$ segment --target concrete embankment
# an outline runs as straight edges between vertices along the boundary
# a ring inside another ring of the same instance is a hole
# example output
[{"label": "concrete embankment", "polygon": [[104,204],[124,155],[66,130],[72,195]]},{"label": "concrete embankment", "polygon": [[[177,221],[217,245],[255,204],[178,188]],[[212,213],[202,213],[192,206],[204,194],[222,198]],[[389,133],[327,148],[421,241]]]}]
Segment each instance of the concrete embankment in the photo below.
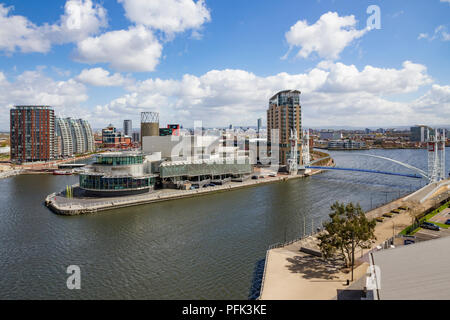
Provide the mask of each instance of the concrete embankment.
[{"label": "concrete embankment", "polygon": [[231,182],[225,185],[204,188],[193,190],[175,190],[167,189],[159,190],[140,195],[109,198],[66,198],[62,192],[58,194],[54,193],[46,197],[45,204],[53,211],[58,214],[65,215],[76,215],[114,209],[151,203],[193,197],[222,192],[272,183],[281,182],[305,177],[310,175],[319,173],[319,170],[305,175],[281,175],[274,177],[268,177],[256,180],[249,180],[242,182]]},{"label": "concrete embankment", "polygon": [[14,166],[20,169],[9,169],[0,173],[0,179],[9,177],[21,174],[53,174],[54,170],[58,169],[58,165],[67,163],[71,162],[75,162],[91,158],[93,154],[71,158],[61,160],[51,161],[49,162],[33,163]]},{"label": "concrete embankment", "polygon": [[[224,185],[221,185],[193,190],[180,190],[166,189],[154,191],[140,195],[130,196],[99,198],[76,197],[70,198],[65,197],[63,192],[50,194],[46,197],[45,202],[46,206],[50,208],[55,213],[63,215],[76,215],[120,208],[146,204],[157,202],[187,198],[222,192],[272,183],[287,181],[293,179],[303,178],[323,172],[321,170],[312,170],[307,173],[294,175],[284,175],[280,174],[275,177],[267,177],[255,180],[251,179],[243,182],[229,182]],[[329,159],[327,165],[333,165],[333,159]]]},{"label": "concrete embankment", "polygon": [[6,178],[21,174],[24,171],[22,170],[7,170],[9,171],[0,172],[0,179]]}]

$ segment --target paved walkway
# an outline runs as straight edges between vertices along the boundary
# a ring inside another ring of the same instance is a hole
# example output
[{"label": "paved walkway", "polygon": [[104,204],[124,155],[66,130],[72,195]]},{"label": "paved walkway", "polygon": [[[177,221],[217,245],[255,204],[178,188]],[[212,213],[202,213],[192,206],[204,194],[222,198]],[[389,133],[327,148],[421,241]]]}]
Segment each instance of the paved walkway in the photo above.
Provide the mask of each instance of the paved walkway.
[{"label": "paved walkway", "polygon": [[[265,276],[260,299],[264,300],[273,299],[287,300],[291,299],[298,300],[325,300],[336,299],[337,289],[346,289],[345,282],[350,278],[350,274],[345,274],[337,268],[338,261],[325,261],[321,258],[313,256],[300,252],[302,246],[318,248],[314,237],[305,240],[301,240],[284,247],[272,249],[267,252]],[[360,258],[369,251],[395,235],[411,224],[413,219],[407,210],[390,218],[385,218],[382,223],[377,223],[375,230],[376,240],[371,249],[357,251],[355,255],[356,259]],[[399,199],[367,213],[368,218],[374,218],[399,207],[403,205],[411,207],[418,206],[417,204]],[[354,271],[354,279],[358,280],[365,275],[368,265],[362,258],[360,264]],[[434,205],[434,200],[430,200],[420,204],[421,209],[428,208]]]}]

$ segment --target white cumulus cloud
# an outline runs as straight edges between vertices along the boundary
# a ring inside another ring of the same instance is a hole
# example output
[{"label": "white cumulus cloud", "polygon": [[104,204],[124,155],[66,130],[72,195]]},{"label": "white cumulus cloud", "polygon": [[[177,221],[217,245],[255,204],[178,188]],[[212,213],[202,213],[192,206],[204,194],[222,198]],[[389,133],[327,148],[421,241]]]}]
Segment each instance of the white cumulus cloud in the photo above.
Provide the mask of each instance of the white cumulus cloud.
[{"label": "white cumulus cloud", "polygon": [[339,55],[352,41],[361,37],[369,30],[367,29],[356,30],[357,21],[353,15],[340,17],[337,12],[329,12],[322,15],[319,20],[310,26],[306,20],[299,21],[291,27],[289,31],[285,33],[285,38],[291,49],[295,47],[301,47],[296,56],[306,58],[314,53],[323,58],[330,59],[338,59]]},{"label": "white cumulus cloud", "polygon": [[126,85],[130,83],[131,79],[124,78],[120,73],[110,74],[110,72],[102,68],[93,68],[91,69],[84,69],[76,78],[77,81],[87,84],[95,86],[105,87],[114,86],[121,86]]},{"label": "white cumulus cloud", "polygon": [[60,44],[78,41],[87,37],[98,33],[100,29],[107,26],[106,17],[106,11],[102,6],[95,4],[90,0],[68,0],[65,4],[64,14],[60,18],[60,22],[53,24],[44,24],[39,26],[33,23],[23,16],[15,15],[10,15],[14,7],[5,7],[4,4],[0,4],[0,49],[9,54],[19,51],[27,53],[32,52],[44,53],[49,52],[53,44]]},{"label": "white cumulus cloud", "polygon": [[205,23],[211,21],[210,13],[203,0],[194,1],[192,0],[118,0],[124,7],[128,19],[137,24],[141,24],[153,29],[162,31],[168,33],[182,32],[189,29],[198,29]]},{"label": "white cumulus cloud", "polygon": [[[0,71],[0,112],[3,114],[9,114],[9,108],[15,105],[48,105],[54,107],[57,113],[60,114],[79,116],[79,108],[80,104],[88,100],[85,85],[74,80],[70,79],[63,81],[56,81],[44,74],[44,68],[31,71],[26,71],[16,77],[9,79]],[[0,117],[0,128],[4,129],[9,128],[9,116]]]},{"label": "white cumulus cloud", "polygon": [[26,17],[14,15],[10,15],[13,8],[11,7],[5,7],[4,4],[0,4],[0,50],[7,52],[9,54],[13,53],[18,50],[22,52],[37,52],[44,53],[49,51],[51,47],[51,43],[50,40],[45,38],[41,32],[40,28],[28,20]]},{"label": "white cumulus cloud", "polygon": [[75,58],[77,61],[91,64],[98,63],[109,63],[112,68],[121,71],[153,71],[158,63],[162,50],[162,46],[151,31],[143,26],[131,27],[127,30],[121,30],[108,32],[96,37],[90,37],[81,41],[77,45],[77,52]]},{"label": "white cumulus cloud", "polygon": [[185,74],[180,80],[153,78],[137,82],[127,88],[128,93],[106,104],[97,106],[93,114],[106,116],[117,121],[125,114],[138,116],[141,111],[160,111],[161,122],[180,122],[187,126],[192,125],[194,120],[203,120],[205,126],[223,126],[229,123],[240,125],[254,124],[256,118],[265,117],[269,98],[278,91],[288,89],[299,89],[302,93],[302,103],[305,126],[347,125],[366,126],[407,125],[418,122],[441,123],[446,120],[439,117],[439,113],[432,114],[420,107],[430,95],[427,105],[434,110],[439,110],[439,88],[433,86],[430,92],[420,100],[402,102],[389,100],[390,95],[408,94],[432,83],[431,77],[427,74],[426,67],[406,60],[399,69],[367,66],[360,70],[354,66],[340,63],[324,62],[306,73],[295,74],[281,73],[263,78],[247,71],[230,69],[212,70],[200,76]]}]

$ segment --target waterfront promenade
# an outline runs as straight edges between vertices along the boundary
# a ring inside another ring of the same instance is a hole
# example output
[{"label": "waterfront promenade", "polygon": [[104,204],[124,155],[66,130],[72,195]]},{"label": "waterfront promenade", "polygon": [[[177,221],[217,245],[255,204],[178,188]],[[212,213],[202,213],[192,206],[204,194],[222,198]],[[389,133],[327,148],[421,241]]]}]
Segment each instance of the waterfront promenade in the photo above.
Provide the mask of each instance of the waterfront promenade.
[{"label": "waterfront promenade", "polygon": [[[350,273],[344,273],[339,265],[339,261],[325,261],[320,257],[299,251],[302,247],[318,251],[318,242],[314,235],[284,246],[268,250],[266,256],[266,263],[261,290],[260,299],[265,300],[308,300],[312,299],[319,300],[329,300],[336,299],[338,289],[347,289],[346,282],[351,277]],[[408,211],[404,211],[381,223],[377,223],[375,230],[376,240],[370,249],[358,250],[355,254],[356,260],[354,274],[355,281],[363,277],[369,265],[365,261],[366,254],[393,237],[411,224],[412,218]],[[432,200],[441,194],[448,192],[448,180],[441,183],[441,187],[427,199],[420,203],[420,199],[413,199],[409,196],[398,199],[366,213],[369,218],[376,218],[401,206],[407,206],[411,208],[419,208],[424,211],[434,206],[436,201]],[[426,186],[414,194],[427,194],[428,190],[435,188],[437,186]]]},{"label": "waterfront promenade", "polygon": [[9,163],[6,165],[0,166],[0,179],[11,177],[16,175],[25,174],[52,174],[53,170],[58,169],[58,165],[88,159],[92,157],[92,154],[64,159],[46,162],[27,163],[20,165],[13,165]]},{"label": "waterfront promenade", "polygon": [[319,173],[319,169],[305,175],[298,174],[296,175],[278,175],[275,177],[266,177],[255,180],[251,179],[241,182],[230,182],[226,184],[192,190],[186,190],[164,189],[152,191],[144,194],[131,196],[101,198],[77,197],[76,193],[77,186],[74,187],[74,191],[75,197],[71,198],[67,198],[64,192],[54,193],[46,197],[45,202],[48,207],[57,214],[66,215],[76,215],[132,206],[140,205],[164,201],[200,196],[208,194],[222,192],[272,183],[287,181],[293,179],[303,178],[307,176]]}]

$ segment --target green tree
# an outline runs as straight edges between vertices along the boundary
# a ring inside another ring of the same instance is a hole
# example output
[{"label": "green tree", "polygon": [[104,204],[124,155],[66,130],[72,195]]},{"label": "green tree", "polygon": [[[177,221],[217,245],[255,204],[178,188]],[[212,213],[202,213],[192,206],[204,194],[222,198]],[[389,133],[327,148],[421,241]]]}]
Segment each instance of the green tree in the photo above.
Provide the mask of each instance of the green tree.
[{"label": "green tree", "polygon": [[323,256],[327,259],[333,256],[337,253],[343,257],[346,267],[352,267],[352,282],[353,280],[354,255],[356,247],[363,248],[370,248],[371,242],[376,239],[374,232],[376,223],[374,220],[369,221],[359,204],[355,205],[352,203],[347,204],[336,202],[331,207],[332,213],[328,216],[332,219],[324,224],[324,231],[318,236],[319,246]]}]

